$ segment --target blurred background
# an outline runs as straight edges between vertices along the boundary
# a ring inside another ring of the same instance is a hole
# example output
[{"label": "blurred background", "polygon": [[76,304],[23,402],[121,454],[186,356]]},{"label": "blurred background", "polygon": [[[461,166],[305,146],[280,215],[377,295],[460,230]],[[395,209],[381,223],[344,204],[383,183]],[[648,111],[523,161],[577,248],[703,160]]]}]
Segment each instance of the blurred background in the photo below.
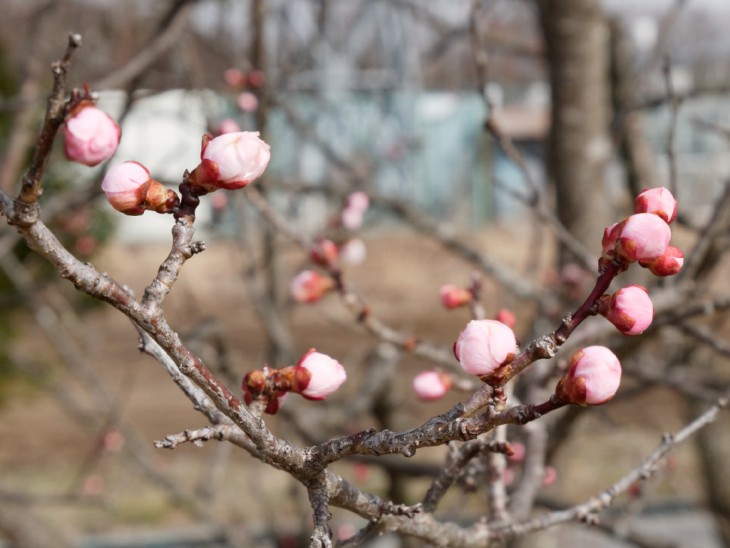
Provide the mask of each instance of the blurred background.
[{"label": "blurred background", "polygon": [[[627,377],[615,402],[601,409],[564,412],[544,426],[552,441],[541,449],[557,477],[538,491],[528,511],[563,508],[586,500],[636,466],[666,431],[675,430],[728,388],[726,303],[730,118],[730,6],[724,0],[523,0],[175,0],[169,1],[1,0],[0,41],[0,188],[12,194],[27,164],[52,81],[49,64],[62,56],[69,31],[84,35],[69,75],[70,86],[88,84],[123,128],[121,146],[109,165],[132,159],[147,165],[154,177],[174,187],[199,161],[201,135],[228,127],[260,132],[272,149],[272,162],[257,187],[276,211],[300,233],[355,245],[345,272],[378,319],[397,330],[448,348],[470,317],[468,310],[448,311],[439,306],[438,289],[447,282],[468,286],[475,270],[483,278],[482,303],[491,318],[502,308],[514,310],[522,342],[549,331],[588,293],[603,228],[631,213],[633,195],[647,186],[668,186],[681,202],[675,241],[695,254],[687,276],[655,286],[666,299],[657,303],[657,326],[636,340],[619,338],[596,318],[582,338],[618,349]],[[157,363],[139,352],[137,333],[123,315],[72,291],[5,226],[0,239],[0,545],[23,546],[307,546],[311,512],[305,490],[293,480],[223,443],[155,450],[152,441],[206,424]],[[281,413],[266,420],[278,435],[303,445],[372,426],[409,429],[468,395],[457,387],[441,402],[417,402],[410,387],[413,375],[434,365],[366,332],[334,295],[313,306],[296,305],[287,294],[288,282],[308,261],[306,253],[268,224],[242,192],[207,196],[198,212],[197,233],[209,246],[186,265],[164,311],[186,342],[233,388],[250,369],[291,364],[311,346],[334,356],[349,369],[345,393],[316,403],[289,398]],[[730,546],[730,441],[726,416],[668,457],[657,477],[627,494],[602,528],[564,525],[524,540],[522,545]],[[172,218],[150,214],[122,218],[101,200],[99,183],[108,165],[89,168],[67,163],[59,145],[44,182],[43,215],[71,251],[141,295],[169,250]],[[333,468],[362,488],[398,502],[417,503],[445,458],[446,448],[432,448],[406,458],[360,459],[338,463]],[[473,493],[475,478],[464,477],[438,517],[471,524],[483,514],[483,495]],[[349,193],[366,191],[371,203],[362,225],[348,230],[339,219]],[[345,539],[366,523],[362,518],[334,510],[334,536]],[[521,380],[517,392],[527,398],[554,377]],[[372,546],[419,546],[394,535],[372,541]],[[656,284],[641,273],[628,273],[632,282]],[[507,439],[532,443],[518,428]],[[713,303],[712,307],[689,313],[691,303]]]}]

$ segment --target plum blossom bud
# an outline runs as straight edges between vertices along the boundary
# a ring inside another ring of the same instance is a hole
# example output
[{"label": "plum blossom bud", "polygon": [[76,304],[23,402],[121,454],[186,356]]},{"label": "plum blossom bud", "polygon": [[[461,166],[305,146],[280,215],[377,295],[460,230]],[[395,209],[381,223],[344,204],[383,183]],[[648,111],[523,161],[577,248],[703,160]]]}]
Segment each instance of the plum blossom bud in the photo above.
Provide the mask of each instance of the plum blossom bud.
[{"label": "plum blossom bud", "polygon": [[232,133],[241,131],[239,124],[235,120],[230,118],[222,119],[217,128],[217,134],[222,135],[220,134]]},{"label": "plum blossom bud", "polygon": [[152,210],[161,213],[170,212],[179,202],[179,198],[173,190],[166,189],[162,184],[151,178],[148,169],[136,162],[129,161],[115,166],[108,170],[102,183],[102,188],[110,204],[117,210],[128,215],[140,215],[146,210]]},{"label": "plum blossom bud", "polygon": [[292,280],[289,288],[290,294],[294,300],[300,303],[313,303],[317,301],[329,291],[333,287],[333,283],[331,279],[311,270],[304,270],[295,276]]},{"label": "plum blossom bud", "polygon": [[240,88],[244,86],[246,81],[246,77],[241,70],[234,68],[230,68],[226,70],[225,69],[223,77],[227,85],[233,88]]},{"label": "plum blossom bud", "polygon": [[636,197],[635,204],[635,213],[652,213],[657,215],[669,224],[676,218],[678,206],[677,201],[669,190],[663,187],[658,187],[644,190]]},{"label": "plum blossom bud", "polygon": [[256,111],[259,105],[259,101],[256,95],[248,91],[244,91],[239,94],[236,99],[236,102],[238,106],[242,111],[251,113]]},{"label": "plum blossom bud", "polygon": [[348,264],[355,265],[362,264],[365,260],[367,256],[367,248],[365,242],[359,238],[351,238],[340,247],[340,257],[343,262]]},{"label": "plum blossom bud", "polygon": [[87,101],[82,102],[65,121],[64,130],[64,151],[67,159],[89,166],[94,166],[112,157],[118,147],[121,136],[121,130],[117,123],[107,114]]},{"label": "plum blossom bud", "polygon": [[640,265],[649,269],[654,275],[662,277],[674,275],[680,271],[683,265],[684,259],[684,255],[682,251],[676,247],[670,245],[664,254],[652,260],[646,261],[640,261]]},{"label": "plum blossom bud", "polygon": [[487,376],[512,359],[517,345],[515,336],[511,329],[501,322],[494,320],[472,320],[460,334],[454,346],[454,354],[464,370],[468,373],[480,376]]},{"label": "plum blossom bud", "polygon": [[341,214],[341,221],[343,226],[347,229],[353,231],[359,229],[362,225],[364,217],[363,211],[357,209],[351,208],[345,208]]},{"label": "plum blossom bud", "polygon": [[658,216],[650,213],[639,213],[631,216],[625,221],[616,245],[616,252],[619,257],[626,262],[632,262],[638,260],[650,260],[660,256],[666,252],[671,236],[669,225]]},{"label": "plum blossom bud", "polygon": [[525,459],[526,453],[526,448],[524,444],[520,442],[511,442],[510,445],[511,450],[511,454],[507,454],[507,460],[511,463],[517,463],[521,462]]},{"label": "plum blossom bud", "polygon": [[270,157],[270,146],[260,139],[258,132],[233,132],[221,135],[212,139],[204,144],[201,156],[201,164],[196,168],[191,176],[192,181],[209,191],[224,188],[230,190],[242,188],[262,175],[268,164]]},{"label": "plum blossom bud", "polygon": [[576,352],[571,357],[568,370],[559,382],[556,388],[555,395],[563,402],[581,405],[598,405],[606,402],[613,398],[619,386],[621,378],[621,366],[619,360],[608,348],[601,346],[590,346]]},{"label": "plum blossom bud", "polygon": [[265,75],[263,71],[256,69],[250,71],[247,75],[247,80],[250,86],[255,87],[260,87],[264,84],[265,80]]},{"label": "plum blossom bud", "polygon": [[364,212],[369,208],[369,198],[367,194],[361,191],[358,191],[351,194],[347,197],[346,204],[346,208]]},{"label": "plum blossom bud", "polygon": [[601,300],[599,304],[599,313],[604,316],[624,335],[637,335],[643,333],[651,324],[653,317],[653,305],[646,289],[640,285],[630,285],[617,291],[611,296]]},{"label": "plum blossom bud", "polygon": [[517,321],[514,312],[507,308],[503,308],[498,311],[494,319],[506,325],[512,330],[515,326]]},{"label": "plum blossom bud", "polygon": [[328,239],[322,239],[315,241],[310,250],[310,259],[316,264],[325,267],[333,264],[337,261],[339,254],[337,246],[335,243]]},{"label": "plum blossom bud", "polygon": [[295,379],[293,390],[299,393],[307,399],[320,400],[338,389],[346,381],[346,373],[344,367],[334,359],[311,348],[300,360],[295,369]]},{"label": "plum blossom bud", "polygon": [[444,373],[439,371],[424,371],[415,376],[412,382],[413,389],[419,399],[426,401],[433,401],[442,398],[451,387],[453,383],[450,377]]},{"label": "plum blossom bud", "polygon": [[351,194],[347,197],[345,206],[342,212],[341,217],[342,225],[349,230],[357,230],[362,224],[364,216],[369,207],[369,197],[363,192],[359,191]]},{"label": "plum blossom bud", "polygon": [[452,284],[446,284],[440,288],[439,293],[441,304],[448,309],[455,309],[465,305],[471,302],[473,297],[471,293],[466,289],[457,286]]}]

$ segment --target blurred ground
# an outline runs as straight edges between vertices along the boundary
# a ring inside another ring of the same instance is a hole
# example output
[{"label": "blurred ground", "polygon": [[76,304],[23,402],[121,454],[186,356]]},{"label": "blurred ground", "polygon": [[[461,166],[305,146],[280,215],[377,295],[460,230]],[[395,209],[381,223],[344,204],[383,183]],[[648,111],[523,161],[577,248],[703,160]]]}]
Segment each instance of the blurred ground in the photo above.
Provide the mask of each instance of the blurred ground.
[{"label": "blurred ground", "polygon": [[[203,421],[154,360],[137,352],[137,335],[127,320],[107,305],[88,310],[83,317],[83,344],[93,366],[118,399],[119,413],[140,436],[142,453],[174,488],[205,504],[198,512],[170,494],[170,488],[151,483],[139,465],[129,464],[130,441],[120,447],[98,430],[81,427],[50,393],[25,388],[0,410],[0,491],[37,495],[42,502],[32,506],[62,530],[88,533],[129,532],[193,525],[206,520],[200,512],[212,511],[219,520],[251,535],[275,522],[281,531],[307,529],[308,502],[302,489],[283,474],[265,466],[241,452],[211,442],[202,447],[184,446],[173,451],[155,450],[151,442],[173,432],[205,426]],[[349,268],[352,279],[378,316],[397,328],[450,345],[468,320],[468,311],[447,312],[438,305],[438,289],[444,282],[466,283],[472,269],[431,242],[405,232],[367,237],[369,256],[366,264]],[[685,419],[685,410],[666,392],[654,389],[642,397],[638,414],[636,399],[585,412],[572,438],[556,455],[557,483],[544,490],[547,497],[568,503],[582,501],[629,471],[658,443],[663,432],[676,429]],[[236,375],[262,364],[266,341],[251,308],[240,274],[244,263],[242,253],[234,244],[213,240],[204,254],[189,261],[164,308],[173,324],[184,337],[206,318],[217,323],[229,337]],[[300,352],[312,347],[337,357],[343,364],[358,363],[375,341],[358,330],[334,295],[319,305],[295,308],[290,319]],[[694,446],[686,445],[673,453],[664,473],[652,485],[651,505],[690,509],[703,502]],[[139,295],[168,251],[165,244],[149,246],[110,247],[91,263],[125,283]],[[396,390],[405,405],[398,419],[401,429],[417,425],[424,417],[441,412],[460,397],[429,404],[412,402],[409,384],[413,374],[428,364],[410,358],[403,361]],[[516,228],[496,227],[476,237],[478,247],[515,265],[526,265],[526,243]],[[23,319],[23,336],[16,354],[27,361],[58,362],[56,357],[28,317]],[[336,465],[336,470],[380,495],[386,480],[378,470],[348,463]],[[481,505],[478,496],[450,493],[462,520],[476,519]],[[487,283],[483,301],[489,315],[501,307],[519,305]],[[443,448],[421,450],[413,461],[442,463]],[[414,480],[409,487],[410,502],[416,502],[427,489],[427,480]],[[335,510],[334,526],[363,525],[360,519]],[[285,252],[285,269],[293,274],[301,261],[298,251]],[[74,382],[62,382],[88,407],[91,403]],[[336,397],[331,403],[291,402],[303,414],[310,405],[337,405]],[[363,381],[362,372],[350,370],[349,391]],[[353,429],[373,425],[369,417],[353,418]],[[70,374],[57,364],[51,385]],[[271,423],[276,432],[287,437],[287,426],[272,418]],[[72,493],[72,498],[48,496]]]}]

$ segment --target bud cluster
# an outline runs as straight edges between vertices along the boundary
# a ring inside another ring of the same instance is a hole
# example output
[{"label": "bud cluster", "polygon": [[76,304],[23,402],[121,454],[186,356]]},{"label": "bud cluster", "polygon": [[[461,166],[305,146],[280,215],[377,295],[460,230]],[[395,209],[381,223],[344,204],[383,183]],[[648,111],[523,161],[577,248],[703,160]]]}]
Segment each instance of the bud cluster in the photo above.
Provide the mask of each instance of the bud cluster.
[{"label": "bud cluster", "polygon": [[667,276],[675,274],[680,271],[683,261],[683,253],[677,248],[669,245],[671,237],[670,223],[677,217],[677,201],[665,187],[644,190],[635,200],[635,214],[605,229],[602,244],[603,249],[599,265],[603,266],[614,260],[619,261],[626,268],[633,262],[637,262],[657,276]]},{"label": "bud cluster", "polygon": [[276,414],[285,396],[290,392],[295,392],[310,400],[322,400],[339,388],[346,381],[346,373],[344,367],[334,359],[311,348],[299,361],[296,365],[277,369],[273,369],[266,366],[259,370],[255,370],[248,373],[243,377],[242,388],[245,402],[250,405],[253,401],[258,401],[264,404],[264,412],[271,414]]},{"label": "bud cluster", "polygon": [[[643,191],[635,200],[635,213],[624,220],[605,229],[596,288],[575,314],[565,318],[563,324],[551,337],[558,347],[576,326],[587,317],[597,313],[605,317],[624,335],[639,335],[651,325],[654,313],[653,305],[646,288],[639,285],[631,285],[619,289],[612,294],[601,294],[616,275],[635,262],[660,277],[675,274],[682,268],[683,254],[679,249],[670,245],[671,233],[670,224],[677,217],[677,201],[666,188],[654,188]],[[541,356],[536,349],[526,350],[516,361],[517,343],[511,328],[514,324],[514,315],[500,312],[502,323],[494,320],[472,320],[460,334],[454,346],[454,353],[464,371],[498,387]],[[621,365],[618,359],[609,349],[602,346],[589,346],[574,353],[569,361],[568,370],[558,383],[552,399],[543,406],[541,412],[553,409],[566,404],[599,405],[613,398],[619,386],[621,377]],[[463,290],[451,284],[441,288],[442,303],[448,308],[454,308],[471,301]]]}]

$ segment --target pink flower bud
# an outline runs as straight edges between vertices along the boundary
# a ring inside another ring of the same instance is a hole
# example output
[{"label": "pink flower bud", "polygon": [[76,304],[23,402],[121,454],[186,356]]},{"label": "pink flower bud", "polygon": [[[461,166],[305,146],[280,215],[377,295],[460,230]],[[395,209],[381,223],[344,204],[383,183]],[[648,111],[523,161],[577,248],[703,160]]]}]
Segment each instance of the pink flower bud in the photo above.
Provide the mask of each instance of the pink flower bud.
[{"label": "pink flower bud", "polygon": [[270,146],[258,137],[259,132],[234,132],[224,134],[216,137],[204,144],[201,164],[196,168],[191,176],[193,181],[207,190],[211,191],[221,188],[232,190],[244,187],[262,175],[270,159]]},{"label": "pink flower bud", "polygon": [[616,252],[619,257],[626,262],[632,262],[638,260],[650,260],[660,256],[666,252],[671,236],[669,225],[658,216],[650,213],[639,213],[631,216],[626,220],[616,245]]},{"label": "pink flower bud", "polygon": [[251,71],[247,74],[247,79],[250,86],[255,87],[260,87],[264,84],[265,80],[265,75],[263,71],[255,69]]},{"label": "pink flower bud", "polygon": [[669,224],[676,218],[678,206],[677,201],[669,190],[663,187],[648,189],[641,192],[637,197],[635,201],[635,213],[652,213],[657,215]]},{"label": "pink flower bud", "polygon": [[506,325],[511,329],[515,328],[516,322],[516,317],[514,313],[510,309],[504,308],[498,311],[494,319]]},{"label": "pink flower bud", "polygon": [[106,113],[88,103],[83,103],[65,120],[64,133],[64,151],[67,159],[89,166],[94,166],[112,157],[118,147],[121,136],[121,130],[117,123]]},{"label": "pink flower bud", "polygon": [[244,86],[246,81],[246,77],[241,70],[234,68],[230,68],[226,70],[225,69],[223,77],[227,85],[233,88],[240,88]]},{"label": "pink flower bud", "polygon": [[516,348],[516,337],[510,328],[501,322],[494,320],[472,320],[460,334],[454,346],[454,352],[462,367],[466,372],[474,375],[483,376],[490,374],[512,359]]},{"label": "pink flower bud", "polygon": [[229,133],[240,132],[241,128],[236,121],[230,118],[226,118],[219,123],[217,130],[218,135]]},{"label": "pink flower bud", "polygon": [[439,292],[441,303],[446,309],[455,309],[465,305],[472,301],[472,294],[467,290],[451,284],[446,284],[440,288]]},{"label": "pink flower bud", "polygon": [[340,258],[345,263],[355,265],[362,264],[365,260],[367,256],[367,247],[363,240],[358,238],[351,238],[340,247]]},{"label": "pink flower bud", "polygon": [[148,170],[142,165],[132,160],[115,166],[108,170],[102,183],[102,188],[110,204],[117,210],[128,215],[140,215],[146,210],[152,210],[161,213],[170,212],[179,202],[179,198],[173,190],[168,190],[159,182],[151,178]]},{"label": "pink flower bud", "polygon": [[329,291],[333,287],[333,283],[331,279],[323,276],[312,270],[305,270],[296,275],[292,280],[290,284],[290,294],[294,300],[300,303],[313,303],[317,301]]},{"label": "pink flower bud", "polygon": [[136,162],[130,161],[112,167],[107,172],[102,183],[102,188],[109,202],[116,210],[129,215],[138,215],[144,212],[142,205],[144,200],[140,190],[150,179],[149,171],[142,165]]},{"label": "pink flower bud", "polygon": [[363,211],[353,208],[346,207],[342,212],[341,216],[341,220],[342,224],[346,229],[354,231],[358,229],[362,226],[364,215]]},{"label": "pink flower bud", "polygon": [[640,261],[640,265],[648,268],[655,275],[661,277],[675,275],[681,270],[684,260],[684,253],[679,249],[670,245],[664,254],[652,260],[646,261]]},{"label": "pink flower bud", "polygon": [[590,346],[576,352],[571,357],[568,370],[559,382],[556,388],[556,396],[564,402],[581,405],[596,405],[604,403],[613,398],[620,384],[621,376],[621,366],[619,360],[608,348],[601,346]]},{"label": "pink flower bud", "polygon": [[443,397],[453,384],[451,378],[443,372],[435,371],[424,371],[415,376],[411,385],[418,398],[427,401],[437,400]]},{"label": "pink flower bud", "polygon": [[337,262],[339,254],[337,246],[335,243],[328,239],[318,239],[312,246],[310,250],[310,258],[314,263],[324,267],[331,265]]},{"label": "pink flower bud", "polygon": [[348,208],[364,212],[369,208],[369,198],[367,194],[361,191],[359,191],[351,194],[347,197],[346,208]]},{"label": "pink flower bud", "polygon": [[344,367],[334,359],[326,355],[311,349],[302,357],[296,367],[294,391],[298,392],[307,399],[320,400],[338,389],[346,381],[346,373]]},{"label": "pink flower bud", "polygon": [[256,111],[259,105],[259,101],[256,95],[248,91],[244,91],[239,94],[236,99],[236,102],[238,106],[242,111],[251,113]]},{"label": "pink flower bud", "polygon": [[609,320],[623,335],[637,335],[643,333],[651,324],[653,317],[653,305],[646,289],[640,285],[630,285],[617,291],[610,297],[602,301],[599,306],[599,312]]}]

